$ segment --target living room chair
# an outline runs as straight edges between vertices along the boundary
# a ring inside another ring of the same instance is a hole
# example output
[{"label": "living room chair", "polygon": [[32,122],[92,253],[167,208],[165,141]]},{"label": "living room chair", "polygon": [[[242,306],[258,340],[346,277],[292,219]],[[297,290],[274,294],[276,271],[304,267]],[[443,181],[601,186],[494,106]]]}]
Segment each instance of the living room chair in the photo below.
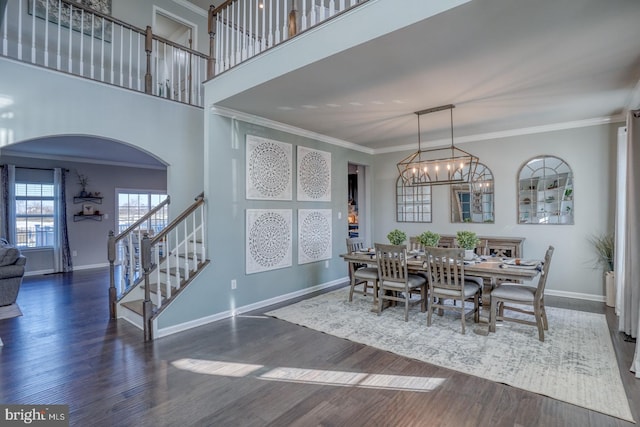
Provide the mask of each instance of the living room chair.
[{"label": "living room chair", "polygon": [[[365,264],[353,262],[348,262],[349,270],[350,284],[349,301],[353,301],[353,296],[356,286],[363,285],[363,296],[372,295],[374,299],[374,304],[377,300],[378,284],[378,267],[369,267]],[[364,242],[361,238],[347,238],[346,240],[347,250],[349,254],[359,251],[365,251]],[[371,293],[369,293],[369,288],[373,289]]]},{"label": "living room chair", "polygon": [[[426,281],[425,277],[415,274],[409,274],[407,264],[407,249],[406,245],[397,245],[375,244],[376,256],[378,267],[379,284],[378,293],[378,315],[380,315],[385,301],[403,302],[405,306],[405,321],[408,321],[408,312],[410,303],[421,303],[421,312],[425,312],[426,292]],[[411,293],[420,290],[420,299],[415,301],[411,301]]]},{"label": "living room chair", "polygon": [[[554,250],[554,246],[549,246],[545,254],[544,260],[537,286],[527,286],[512,284],[501,284],[491,291],[490,297],[491,301],[490,323],[489,332],[496,332],[496,320],[510,321],[530,325],[537,326],[538,330],[539,340],[544,342],[544,331],[548,329],[548,322],[545,309],[544,300],[544,293],[551,260]],[[504,316],[504,310],[509,310],[535,316],[535,321],[529,321],[525,319]],[[526,307],[520,307],[508,306],[505,304],[516,304],[523,305]],[[532,309],[527,309],[527,306],[532,306]]]},{"label": "living room chair", "polygon": [[6,240],[0,239],[0,306],[10,305],[16,302],[25,271],[26,257],[22,255],[19,249],[9,244]]},{"label": "living room chair", "polygon": [[[440,248],[430,247],[425,249],[426,259],[425,263],[429,285],[429,296],[427,306],[427,326],[431,326],[433,311],[437,308],[438,314],[442,315],[444,309],[455,311],[461,314],[462,333],[465,334],[465,318],[470,314],[474,314],[474,322],[479,323],[479,306],[480,292],[482,285],[482,278],[475,278],[471,281],[465,278],[464,269],[464,249],[458,248]],[[473,310],[465,312],[465,304],[467,300],[472,300],[474,304]],[[445,300],[453,300],[454,305],[446,305]],[[459,301],[460,305],[455,304]]]}]

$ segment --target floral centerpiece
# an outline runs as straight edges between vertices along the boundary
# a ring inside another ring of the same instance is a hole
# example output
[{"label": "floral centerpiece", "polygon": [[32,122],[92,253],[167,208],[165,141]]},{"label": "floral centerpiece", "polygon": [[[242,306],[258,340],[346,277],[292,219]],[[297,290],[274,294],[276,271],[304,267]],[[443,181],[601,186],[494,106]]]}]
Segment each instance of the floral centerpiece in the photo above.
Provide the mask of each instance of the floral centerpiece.
[{"label": "floral centerpiece", "polygon": [[424,232],[418,236],[418,240],[423,247],[436,247],[438,244],[440,240],[440,235],[437,233],[429,231]]},{"label": "floral centerpiece", "polygon": [[387,238],[392,245],[401,245],[405,242],[407,238],[406,233],[400,230],[396,229],[393,229],[387,236]]},{"label": "floral centerpiece", "polygon": [[459,246],[465,249],[465,259],[470,260],[474,259],[474,250],[479,242],[480,240],[477,236],[475,232],[467,231],[458,231],[456,235],[456,239]]}]

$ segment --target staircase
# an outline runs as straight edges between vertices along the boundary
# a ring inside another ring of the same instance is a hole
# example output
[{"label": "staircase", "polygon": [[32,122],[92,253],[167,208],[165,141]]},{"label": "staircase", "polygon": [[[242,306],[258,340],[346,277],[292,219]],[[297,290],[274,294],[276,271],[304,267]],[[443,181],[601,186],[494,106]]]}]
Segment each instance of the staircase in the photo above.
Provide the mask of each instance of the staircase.
[{"label": "staircase", "polygon": [[169,198],[116,237],[110,232],[108,247],[111,280],[109,294],[110,298],[110,314],[112,318],[123,318],[143,330],[146,342],[153,339],[157,318],[170,303],[178,298],[181,292],[209,262],[206,258],[204,197],[202,193],[196,198],[194,203],[166,227],[153,236],[146,226],[165,204],[170,202]]}]

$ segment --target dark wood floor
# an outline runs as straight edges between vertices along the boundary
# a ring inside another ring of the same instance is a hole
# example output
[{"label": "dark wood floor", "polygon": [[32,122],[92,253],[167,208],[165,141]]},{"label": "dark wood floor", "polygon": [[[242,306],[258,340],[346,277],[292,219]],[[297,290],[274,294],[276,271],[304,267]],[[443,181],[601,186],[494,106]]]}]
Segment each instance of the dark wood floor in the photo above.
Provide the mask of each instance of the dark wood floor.
[{"label": "dark wood floor", "polygon": [[[107,301],[108,276],[106,269],[88,271],[26,278],[17,300],[25,316],[0,321],[0,336],[5,343],[0,352],[0,402],[26,404],[70,404],[70,425],[79,426],[365,426],[628,426],[633,424],[535,394],[399,356],[264,316],[258,313],[221,321],[145,344],[141,332],[126,321],[109,321]],[[321,374],[327,371],[340,371],[392,375],[445,378],[441,385],[428,392],[346,387],[329,384]],[[616,332],[611,333],[635,420],[640,420],[640,384],[628,370],[635,346]],[[292,368],[317,370],[309,377],[319,379],[321,383],[272,381],[263,376],[275,368]],[[548,304],[586,311],[606,313],[610,324],[614,322],[613,312],[602,304],[549,297]]]}]

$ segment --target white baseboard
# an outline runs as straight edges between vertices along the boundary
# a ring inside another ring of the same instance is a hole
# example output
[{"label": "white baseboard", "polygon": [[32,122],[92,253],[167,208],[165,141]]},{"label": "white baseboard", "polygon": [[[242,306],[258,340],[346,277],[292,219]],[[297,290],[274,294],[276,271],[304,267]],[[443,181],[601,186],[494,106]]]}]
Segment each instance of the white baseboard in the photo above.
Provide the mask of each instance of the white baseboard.
[{"label": "white baseboard", "polygon": [[544,293],[546,295],[564,297],[581,300],[586,300],[590,301],[603,302],[605,301],[605,296],[599,295],[581,293],[562,291],[552,290],[546,289]]},{"label": "white baseboard", "polygon": [[29,271],[25,272],[24,277],[33,276],[42,275],[55,273],[53,269],[46,269],[48,270]]},{"label": "white baseboard", "polygon": [[107,267],[109,267],[110,264],[107,262],[108,263],[93,264],[89,265],[75,266],[73,268],[74,271],[84,270],[100,268]]},{"label": "white baseboard", "polygon": [[348,280],[348,277],[344,277],[335,280],[279,296],[240,307],[232,311],[230,310],[218,313],[191,321],[167,327],[161,329],[157,329],[157,318],[154,324],[154,338],[159,338],[217,321],[266,307],[283,302],[341,284]]}]

